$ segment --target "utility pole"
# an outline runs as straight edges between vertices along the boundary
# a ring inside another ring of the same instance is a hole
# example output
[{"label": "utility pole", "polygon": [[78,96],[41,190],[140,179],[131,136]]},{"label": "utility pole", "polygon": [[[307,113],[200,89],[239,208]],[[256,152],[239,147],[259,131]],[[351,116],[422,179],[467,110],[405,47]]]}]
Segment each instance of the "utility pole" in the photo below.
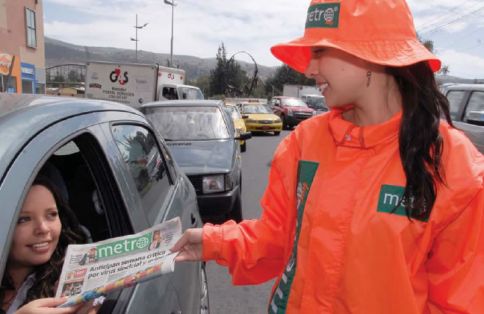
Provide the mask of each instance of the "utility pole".
[{"label": "utility pole", "polygon": [[135,27],[135,38],[130,38],[131,41],[135,41],[135,48],[136,58],[136,62],[138,62],[138,29],[141,29],[147,26],[149,24],[147,23],[143,24],[145,25],[138,25],[138,16],[136,13],[136,23],[134,27]]},{"label": "utility pole", "polygon": [[170,67],[173,67],[173,52],[174,34],[174,8],[176,5],[175,0],[164,0],[164,3],[170,5],[172,9],[171,29],[171,35],[170,54]]}]

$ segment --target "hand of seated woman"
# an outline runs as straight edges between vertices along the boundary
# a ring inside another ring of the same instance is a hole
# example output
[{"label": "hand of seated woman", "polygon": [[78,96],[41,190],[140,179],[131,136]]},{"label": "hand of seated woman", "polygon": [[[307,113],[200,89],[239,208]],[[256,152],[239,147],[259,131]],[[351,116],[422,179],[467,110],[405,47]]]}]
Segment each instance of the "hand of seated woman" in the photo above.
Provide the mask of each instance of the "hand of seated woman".
[{"label": "hand of seated woman", "polygon": [[14,314],[68,314],[75,313],[79,310],[82,305],[74,306],[73,307],[57,308],[57,306],[65,302],[68,298],[42,298],[30,302],[26,304],[17,310]]}]

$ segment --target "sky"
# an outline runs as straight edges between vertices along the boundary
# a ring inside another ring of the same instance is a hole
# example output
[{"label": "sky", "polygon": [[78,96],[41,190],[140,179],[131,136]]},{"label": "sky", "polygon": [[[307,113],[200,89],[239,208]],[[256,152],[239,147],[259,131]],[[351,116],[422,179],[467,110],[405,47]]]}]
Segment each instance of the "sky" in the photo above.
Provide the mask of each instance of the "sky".
[{"label": "sky", "polygon": [[[269,49],[274,44],[294,39],[303,35],[307,9],[309,4],[309,0],[175,0],[174,15],[174,54],[210,58],[214,58],[222,41],[226,48],[228,57],[240,51],[247,51],[260,65],[275,66],[282,64],[272,56]],[[145,27],[138,30],[138,50],[160,53],[170,53],[171,24],[172,8],[162,0],[43,0],[44,10],[45,36],[78,45],[135,49],[135,42],[130,39],[136,37],[135,25],[142,26],[147,23]],[[434,41],[434,51],[437,55],[450,70],[449,74],[465,78],[484,78],[484,2],[480,0],[407,0],[412,12],[416,29],[422,38]],[[251,62],[250,57],[241,52],[234,59]],[[136,13],[139,17],[136,25]]]}]

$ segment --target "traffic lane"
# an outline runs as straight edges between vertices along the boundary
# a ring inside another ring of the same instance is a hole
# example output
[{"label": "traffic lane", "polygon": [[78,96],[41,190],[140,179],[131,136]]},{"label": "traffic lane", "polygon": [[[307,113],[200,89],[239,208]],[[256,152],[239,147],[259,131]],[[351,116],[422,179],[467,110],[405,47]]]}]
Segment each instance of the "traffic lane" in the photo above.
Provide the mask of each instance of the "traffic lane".
[{"label": "traffic lane", "polygon": [[[207,263],[207,271],[211,313],[214,314],[224,314],[229,313],[234,314],[261,313],[267,313],[267,308],[273,282],[272,280],[263,284],[252,286],[233,286],[231,277],[226,268],[218,265],[214,261]],[[242,154],[242,201],[243,215],[244,219],[255,219],[259,217],[261,213],[260,200],[266,187],[268,179],[269,169],[273,154],[277,146],[283,138],[289,134],[289,131],[283,131],[279,136],[267,135],[254,135],[251,139],[247,141],[247,151]]]}]

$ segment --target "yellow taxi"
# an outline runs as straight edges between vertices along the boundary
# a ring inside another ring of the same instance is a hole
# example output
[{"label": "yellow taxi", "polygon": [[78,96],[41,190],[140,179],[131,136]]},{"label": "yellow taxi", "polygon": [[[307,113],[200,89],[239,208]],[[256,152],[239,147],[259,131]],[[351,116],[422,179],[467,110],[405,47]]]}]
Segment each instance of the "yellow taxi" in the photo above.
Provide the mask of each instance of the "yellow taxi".
[{"label": "yellow taxi", "polygon": [[[235,105],[231,105],[225,104],[225,109],[229,116],[232,118],[236,132],[236,136],[247,132],[246,126],[241,114],[237,107]],[[241,140],[240,142],[240,146],[241,152],[245,152],[247,148],[246,142],[245,140]]]},{"label": "yellow taxi", "polygon": [[262,104],[250,103],[240,103],[238,105],[244,119],[247,131],[253,132],[273,132],[275,136],[279,135],[282,130],[282,122],[280,118],[276,115],[271,112],[266,106]]}]

